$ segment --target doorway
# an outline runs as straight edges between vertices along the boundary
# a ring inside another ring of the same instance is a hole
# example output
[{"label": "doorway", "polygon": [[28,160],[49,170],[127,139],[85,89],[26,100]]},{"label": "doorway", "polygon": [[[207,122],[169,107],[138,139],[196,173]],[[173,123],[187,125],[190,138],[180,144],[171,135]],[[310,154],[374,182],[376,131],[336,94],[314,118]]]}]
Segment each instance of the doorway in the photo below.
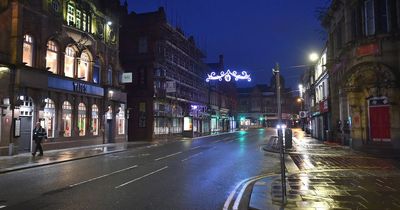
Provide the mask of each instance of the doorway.
[{"label": "doorway", "polygon": [[369,118],[370,128],[370,135],[373,142],[390,142],[391,140],[390,123],[390,111],[389,106],[372,106],[370,107],[369,108],[369,114],[370,120]]},{"label": "doorway", "polygon": [[31,151],[32,145],[32,141],[33,121],[33,114],[34,106],[33,101],[30,97],[29,99],[23,101],[23,103],[20,107],[21,128],[20,132],[19,143],[19,151],[22,152],[27,152]]}]

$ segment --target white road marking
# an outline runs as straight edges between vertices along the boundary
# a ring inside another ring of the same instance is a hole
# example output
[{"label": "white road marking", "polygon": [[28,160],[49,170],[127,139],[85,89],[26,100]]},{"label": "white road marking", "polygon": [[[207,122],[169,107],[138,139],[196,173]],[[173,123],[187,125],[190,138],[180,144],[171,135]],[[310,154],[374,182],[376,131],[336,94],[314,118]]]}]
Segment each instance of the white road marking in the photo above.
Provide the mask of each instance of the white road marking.
[{"label": "white road marking", "polygon": [[236,192],[242,184],[246,182],[251,179],[253,178],[249,178],[244,180],[243,180],[236,185],[234,189],[230,194],[227,199],[224,205],[223,210],[228,210],[230,204],[233,198],[236,193]]},{"label": "white road marking", "polygon": [[198,153],[194,155],[188,157],[188,158],[181,160],[183,162],[195,157],[203,153],[204,152],[199,152],[201,153]]},{"label": "white road marking", "polygon": [[6,206],[5,205],[1,205],[0,208],[1,210],[1,208],[5,208]]},{"label": "white road marking", "polygon": [[115,187],[115,189],[117,189],[132,183],[139,180],[151,175],[159,172],[168,168],[168,166],[166,166],[162,168],[147,174],[140,177],[127,182]]},{"label": "white road marking", "polygon": [[234,141],[236,139],[231,139],[233,140],[226,141],[226,143],[230,143]]},{"label": "white road marking", "polygon": [[162,157],[155,159],[155,161],[158,161],[169,157],[177,155],[183,152],[178,152],[176,153],[175,153]]},{"label": "white road marking", "polygon": [[193,150],[201,147],[202,146],[197,146],[192,148],[189,150]]},{"label": "white road marking", "polygon": [[73,187],[83,184],[93,181],[109,176],[114,174],[122,172],[138,167],[138,165],[135,165],[127,168],[112,172],[112,173],[107,174],[97,177],[84,181],[74,184],[69,185],[69,187]]}]

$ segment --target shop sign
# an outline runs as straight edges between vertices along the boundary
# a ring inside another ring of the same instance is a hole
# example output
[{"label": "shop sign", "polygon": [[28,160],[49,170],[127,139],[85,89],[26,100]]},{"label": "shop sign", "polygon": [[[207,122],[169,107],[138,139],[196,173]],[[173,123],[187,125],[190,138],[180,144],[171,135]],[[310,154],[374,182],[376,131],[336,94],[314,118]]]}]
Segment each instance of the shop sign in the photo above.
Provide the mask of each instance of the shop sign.
[{"label": "shop sign", "polygon": [[56,89],[61,90],[79,93],[86,94],[101,96],[104,96],[104,89],[100,87],[93,85],[87,84],[85,83],[72,80],[59,78],[50,76],[48,78],[48,88]]},{"label": "shop sign", "polygon": [[319,103],[319,112],[324,113],[329,111],[328,102],[328,100],[325,100]]},{"label": "shop sign", "polygon": [[380,51],[379,47],[377,43],[372,43],[370,44],[362,45],[358,47],[357,46],[356,52],[356,56],[360,57],[364,56],[373,55],[377,55],[381,52]]},{"label": "shop sign", "polygon": [[131,72],[125,72],[127,73],[123,73],[122,76],[121,81],[123,84],[132,83],[133,81],[133,77]]}]

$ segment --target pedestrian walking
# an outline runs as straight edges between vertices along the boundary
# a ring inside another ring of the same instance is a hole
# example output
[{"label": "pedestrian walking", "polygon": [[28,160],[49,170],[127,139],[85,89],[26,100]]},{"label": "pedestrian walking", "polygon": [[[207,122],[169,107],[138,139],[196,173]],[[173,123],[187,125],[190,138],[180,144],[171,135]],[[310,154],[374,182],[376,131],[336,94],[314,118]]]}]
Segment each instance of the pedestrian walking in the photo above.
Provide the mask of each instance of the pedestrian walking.
[{"label": "pedestrian walking", "polygon": [[35,148],[32,154],[34,157],[39,149],[39,156],[43,156],[43,149],[41,144],[44,137],[45,138],[47,139],[47,135],[45,129],[41,127],[40,122],[37,122],[35,127],[33,131],[33,139],[35,143]]}]

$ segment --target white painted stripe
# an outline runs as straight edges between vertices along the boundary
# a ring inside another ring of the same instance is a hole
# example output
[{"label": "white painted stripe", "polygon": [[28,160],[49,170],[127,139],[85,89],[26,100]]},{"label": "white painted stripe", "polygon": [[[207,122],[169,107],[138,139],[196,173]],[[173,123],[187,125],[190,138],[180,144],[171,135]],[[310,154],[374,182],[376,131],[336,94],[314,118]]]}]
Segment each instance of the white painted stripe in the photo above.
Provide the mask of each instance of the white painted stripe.
[{"label": "white painted stripe", "polygon": [[5,208],[6,206],[5,205],[1,205],[0,208],[1,210],[1,208]]},{"label": "white painted stripe", "polygon": [[228,141],[225,143],[230,143],[234,141],[236,139],[233,139]]},{"label": "white painted stripe", "polygon": [[197,146],[192,148],[189,150],[193,150],[201,147],[202,146]]},{"label": "white painted stripe", "polygon": [[183,152],[178,152],[176,153],[175,153],[162,157],[155,159],[155,161],[158,161],[169,157],[177,155]]},{"label": "white painted stripe", "polygon": [[233,210],[238,210],[240,202],[243,196],[244,192],[248,186],[249,184],[258,179],[260,178],[255,178],[253,179],[252,179],[246,182],[243,186],[241,190],[236,198],[236,199],[233,206]]},{"label": "white painted stripe", "polygon": [[107,174],[97,177],[84,181],[74,184],[72,184],[68,187],[73,187],[83,184],[93,181],[106,177],[107,177],[114,174],[122,172],[138,167],[138,165],[136,165],[126,168]]},{"label": "white painted stripe", "polygon": [[183,162],[195,157],[203,153],[204,152],[199,152],[201,153],[198,153],[194,155],[188,157],[188,158],[181,160]]},{"label": "white painted stripe", "polygon": [[236,193],[236,192],[241,185],[251,179],[253,178],[249,178],[244,180],[243,180],[236,185],[234,189],[230,194],[227,199],[224,205],[223,210],[228,210],[230,204],[233,198]]},{"label": "white painted stripe", "polygon": [[159,172],[168,168],[168,166],[166,166],[162,168],[147,174],[133,180],[127,182],[115,187],[115,189],[117,189],[132,183],[139,180],[151,175]]}]

